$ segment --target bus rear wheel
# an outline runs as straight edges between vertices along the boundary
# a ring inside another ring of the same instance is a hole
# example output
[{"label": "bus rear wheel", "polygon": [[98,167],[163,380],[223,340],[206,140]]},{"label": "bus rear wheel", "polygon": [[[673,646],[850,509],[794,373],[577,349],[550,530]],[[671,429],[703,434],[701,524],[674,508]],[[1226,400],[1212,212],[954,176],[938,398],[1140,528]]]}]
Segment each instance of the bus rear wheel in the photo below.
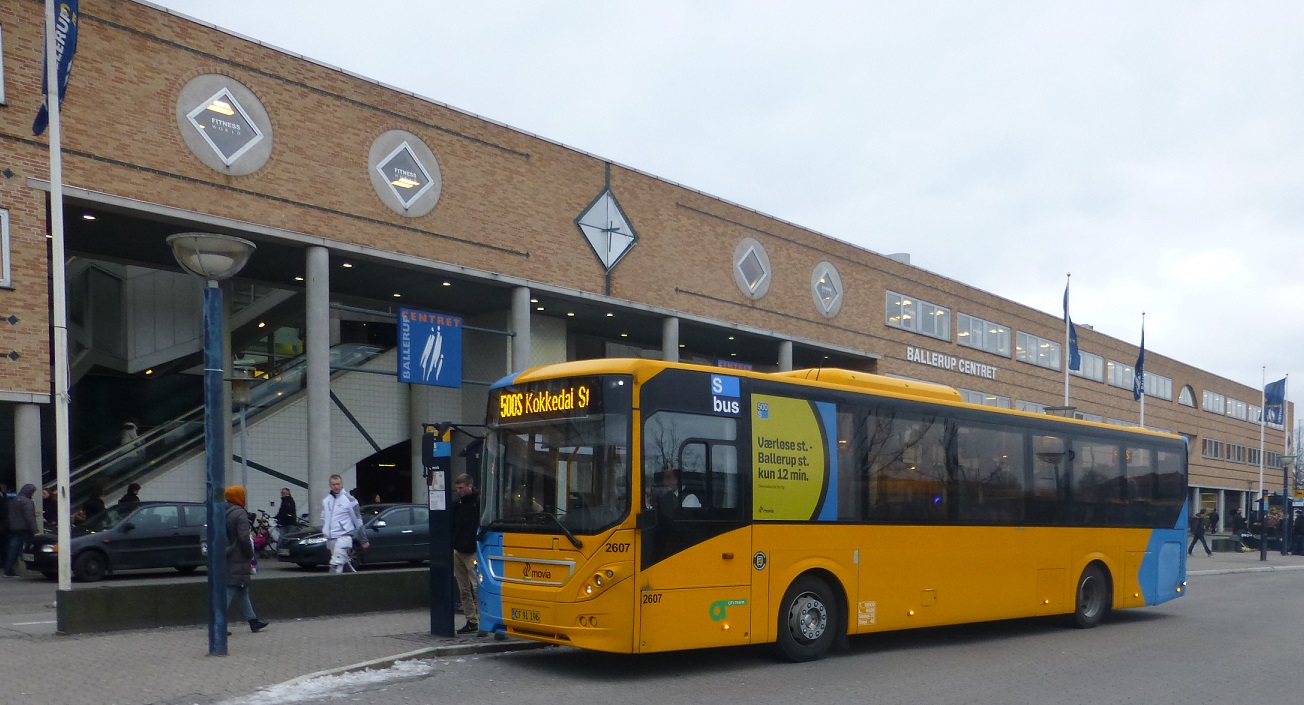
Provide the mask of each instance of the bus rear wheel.
[{"label": "bus rear wheel", "polygon": [[1112,607],[1112,591],[1106,572],[1097,564],[1091,564],[1085,568],[1077,583],[1075,609],[1071,621],[1074,626],[1084,629],[1095,627],[1103,621]]},{"label": "bus rear wheel", "polygon": [[804,662],[818,659],[826,654],[834,642],[839,618],[833,592],[823,580],[807,575],[799,578],[790,586],[783,599],[778,617],[777,646],[780,657],[793,662]]}]

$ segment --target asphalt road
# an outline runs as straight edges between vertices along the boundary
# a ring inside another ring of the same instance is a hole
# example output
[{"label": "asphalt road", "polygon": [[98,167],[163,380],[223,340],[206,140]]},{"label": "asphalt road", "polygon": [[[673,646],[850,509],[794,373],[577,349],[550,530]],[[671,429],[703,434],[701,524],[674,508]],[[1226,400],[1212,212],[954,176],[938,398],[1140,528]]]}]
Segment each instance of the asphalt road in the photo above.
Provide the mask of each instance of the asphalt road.
[{"label": "asphalt road", "polygon": [[245,704],[338,702],[337,696],[358,704],[455,702],[461,705],[522,701],[540,705],[656,699],[666,703],[872,703],[876,705],[1075,704],[1189,705],[1193,703],[1298,702],[1304,619],[1304,570],[1194,576],[1187,597],[1156,608],[1118,612],[1103,626],[1086,631],[1064,627],[1059,620],[1022,620],[852,638],[850,649],[814,663],[790,664],[777,661],[767,647],[637,656],[605,655],[566,648],[413,662],[381,672],[351,674],[286,685],[231,702]]}]

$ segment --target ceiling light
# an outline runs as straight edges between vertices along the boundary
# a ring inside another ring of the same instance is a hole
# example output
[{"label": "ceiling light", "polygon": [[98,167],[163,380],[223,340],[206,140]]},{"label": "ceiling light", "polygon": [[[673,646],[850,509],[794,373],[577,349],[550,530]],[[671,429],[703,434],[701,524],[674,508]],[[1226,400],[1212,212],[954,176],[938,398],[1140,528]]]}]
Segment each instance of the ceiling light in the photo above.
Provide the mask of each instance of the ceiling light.
[{"label": "ceiling light", "polygon": [[304,277],[300,276],[293,277],[295,281],[302,282],[304,281]]},{"label": "ceiling light", "polygon": [[260,321],[257,325],[258,328],[263,328],[266,326],[266,322]]},{"label": "ceiling light", "polygon": [[543,311],[546,309],[542,306],[538,306],[536,309],[536,311]]},{"label": "ceiling light", "polygon": [[621,332],[620,337],[625,338],[627,338],[629,334],[627,333],[622,333]]},{"label": "ceiling light", "polygon": [[394,298],[401,298],[401,293],[395,292],[393,295]]},{"label": "ceiling light", "polygon": [[146,370],[145,370],[144,374],[146,375],[150,375],[153,373],[153,369],[151,368]]},{"label": "ceiling light", "polygon": [[344,262],[342,265],[343,268],[352,268],[353,266],[352,264],[348,262]]},{"label": "ceiling light", "polygon": [[686,344],[682,344],[683,343],[679,344],[680,349],[681,348],[685,348],[686,346]]},{"label": "ceiling light", "polygon": [[451,285],[453,284],[449,281],[444,281],[443,283],[442,281],[442,286],[449,287],[453,286]]},{"label": "ceiling light", "polygon": [[614,317],[615,314],[611,312],[606,313],[606,317]]},{"label": "ceiling light", "polygon": [[567,315],[569,317],[574,317],[576,313],[572,312],[568,312]]},{"label": "ceiling light", "polygon": [[214,100],[206,109],[213,112],[228,116],[234,115],[235,111],[227,101],[220,100]]},{"label": "ceiling light", "polygon": [[536,304],[540,302],[538,301],[540,300],[533,298],[531,300],[530,298],[530,303]]},{"label": "ceiling light", "polygon": [[83,220],[91,221],[95,221],[97,219],[95,215],[91,213],[85,213],[81,216]]},{"label": "ceiling light", "polygon": [[730,336],[729,335],[728,340],[732,341],[735,340],[735,336]]}]

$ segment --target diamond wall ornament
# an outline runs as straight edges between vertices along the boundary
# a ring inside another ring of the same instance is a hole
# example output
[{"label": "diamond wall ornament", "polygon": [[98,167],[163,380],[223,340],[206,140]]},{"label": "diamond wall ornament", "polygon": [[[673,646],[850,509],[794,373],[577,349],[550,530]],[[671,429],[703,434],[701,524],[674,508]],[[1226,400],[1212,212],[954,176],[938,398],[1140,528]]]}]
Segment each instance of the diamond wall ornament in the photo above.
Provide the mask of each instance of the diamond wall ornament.
[{"label": "diamond wall ornament", "polygon": [[838,270],[830,263],[826,261],[818,264],[813,271],[811,283],[812,293],[817,309],[823,315],[831,318],[839,313],[843,298],[843,287]]},{"label": "diamond wall ornament", "polygon": [[639,238],[608,187],[579,215],[575,222],[607,272],[611,271],[616,265],[629,251]]},{"label": "diamond wall ornament", "polygon": [[409,208],[423,195],[434,186],[434,179],[418,157],[408,142],[404,141],[376,166],[382,177],[405,208]]},{"label": "diamond wall ornament", "polygon": [[772,277],[771,265],[764,246],[754,238],[749,237],[744,239],[736,246],[733,259],[733,269],[735,281],[742,293],[750,299],[760,299],[767,293]]},{"label": "diamond wall ornament", "polygon": [[186,115],[189,121],[197,130],[204,140],[228,167],[264,138],[263,133],[228,89],[224,87]]}]

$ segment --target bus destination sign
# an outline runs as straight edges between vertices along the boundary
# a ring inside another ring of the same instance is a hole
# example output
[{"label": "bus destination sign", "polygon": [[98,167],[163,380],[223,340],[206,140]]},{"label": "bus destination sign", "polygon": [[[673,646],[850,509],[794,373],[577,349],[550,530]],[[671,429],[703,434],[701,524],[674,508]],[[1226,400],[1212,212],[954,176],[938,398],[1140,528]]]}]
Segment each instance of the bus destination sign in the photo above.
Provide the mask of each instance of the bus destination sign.
[{"label": "bus destination sign", "polygon": [[526,388],[512,387],[501,391],[498,401],[498,419],[504,422],[531,419],[576,417],[585,416],[597,412],[596,385],[592,380],[577,381],[567,380],[559,384],[554,382],[540,388]]}]

